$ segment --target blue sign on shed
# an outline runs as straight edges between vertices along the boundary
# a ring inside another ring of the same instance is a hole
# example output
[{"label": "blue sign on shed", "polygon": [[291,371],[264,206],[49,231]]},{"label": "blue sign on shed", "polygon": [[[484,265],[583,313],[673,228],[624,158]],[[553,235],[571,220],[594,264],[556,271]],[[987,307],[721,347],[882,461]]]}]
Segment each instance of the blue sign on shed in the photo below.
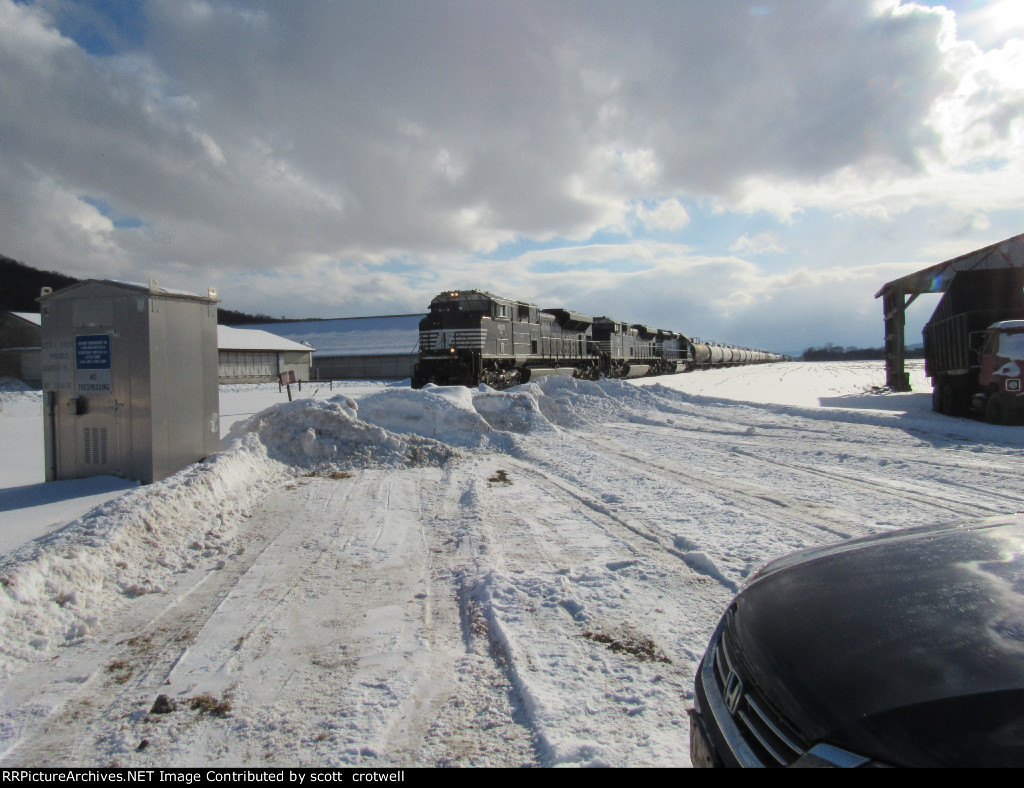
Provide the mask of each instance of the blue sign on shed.
[{"label": "blue sign on shed", "polygon": [[111,337],[107,334],[99,335],[80,335],[75,337],[76,357],[76,370],[107,370],[111,368]]}]

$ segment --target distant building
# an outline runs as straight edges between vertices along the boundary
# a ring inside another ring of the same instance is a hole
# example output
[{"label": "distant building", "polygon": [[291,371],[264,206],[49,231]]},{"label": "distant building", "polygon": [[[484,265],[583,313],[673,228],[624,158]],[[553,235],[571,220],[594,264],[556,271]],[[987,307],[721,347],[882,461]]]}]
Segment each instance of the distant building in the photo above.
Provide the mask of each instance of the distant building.
[{"label": "distant building", "polygon": [[311,379],[402,379],[411,377],[418,353],[418,325],[424,314],[294,321],[242,326],[246,329],[259,329],[296,342],[306,342],[315,347],[312,358]]},{"label": "distant building", "polygon": [[264,330],[222,326],[218,326],[219,370],[219,383],[277,382],[281,372],[294,371],[299,381],[309,381],[313,351],[311,346],[290,340]]},{"label": "distant building", "polygon": [[9,377],[21,380],[31,386],[40,387],[42,382],[41,365],[41,317],[39,313],[10,312],[2,311],[0,315],[0,377]]}]

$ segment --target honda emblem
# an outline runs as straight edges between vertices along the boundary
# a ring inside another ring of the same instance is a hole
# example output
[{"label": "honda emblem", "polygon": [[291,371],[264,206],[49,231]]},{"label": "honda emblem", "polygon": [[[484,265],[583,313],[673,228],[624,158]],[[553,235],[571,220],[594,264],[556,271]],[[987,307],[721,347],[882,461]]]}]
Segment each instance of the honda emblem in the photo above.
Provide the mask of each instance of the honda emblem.
[{"label": "honda emblem", "polygon": [[731,715],[735,714],[743,695],[743,682],[733,669],[730,672],[725,683],[723,694],[723,698],[727,709]]}]

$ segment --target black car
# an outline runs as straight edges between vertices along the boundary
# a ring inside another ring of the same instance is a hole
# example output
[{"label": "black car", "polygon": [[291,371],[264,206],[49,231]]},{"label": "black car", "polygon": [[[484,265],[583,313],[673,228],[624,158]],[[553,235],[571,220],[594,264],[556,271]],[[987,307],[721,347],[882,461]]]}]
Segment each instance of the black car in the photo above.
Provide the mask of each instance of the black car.
[{"label": "black car", "polygon": [[755,573],[729,606],[713,636],[698,671],[690,727],[691,760],[695,766],[830,766],[991,767],[1024,766],[1024,517],[1018,515],[964,524],[918,527],[801,551],[768,563]]}]

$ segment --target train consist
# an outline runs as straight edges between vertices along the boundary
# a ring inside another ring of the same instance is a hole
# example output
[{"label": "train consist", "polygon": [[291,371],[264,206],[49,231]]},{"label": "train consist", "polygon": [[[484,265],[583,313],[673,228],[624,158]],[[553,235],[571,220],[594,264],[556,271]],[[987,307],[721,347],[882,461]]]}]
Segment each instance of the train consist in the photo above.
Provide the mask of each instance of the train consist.
[{"label": "train consist", "polygon": [[786,357],[771,353],[692,340],[681,333],[628,324],[606,317],[593,317],[564,309],[539,309],[534,304],[508,299],[478,289],[444,292],[431,301],[429,313],[419,325],[419,359],[412,378],[413,389],[432,384],[476,386],[481,383],[500,390],[549,374],[567,374],[592,381],[602,377],[625,378],[669,374],[709,368],[783,361]]}]

